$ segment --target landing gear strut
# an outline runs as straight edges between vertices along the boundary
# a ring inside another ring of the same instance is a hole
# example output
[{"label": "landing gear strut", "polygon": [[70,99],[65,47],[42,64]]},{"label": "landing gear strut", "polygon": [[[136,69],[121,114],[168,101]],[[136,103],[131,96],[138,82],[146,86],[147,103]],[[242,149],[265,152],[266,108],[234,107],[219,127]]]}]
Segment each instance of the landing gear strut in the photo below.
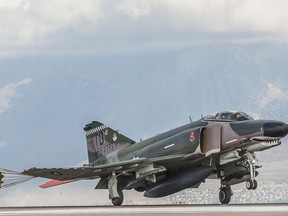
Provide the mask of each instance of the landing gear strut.
[{"label": "landing gear strut", "polygon": [[228,204],[230,202],[231,198],[231,197],[233,194],[231,188],[231,186],[229,185],[224,186],[222,185],[219,192],[219,200],[221,203],[222,204]]},{"label": "landing gear strut", "polygon": [[249,190],[255,190],[257,188],[257,184],[258,186],[256,179],[255,181],[256,174],[256,170],[255,172],[256,168],[255,164],[256,160],[255,157],[252,156],[251,153],[248,152],[245,154],[246,158],[247,162],[246,160],[248,166],[247,166],[250,172],[250,181],[249,179],[246,183],[246,188]]},{"label": "landing gear strut", "polygon": [[118,183],[117,180],[115,172],[114,171],[108,181],[109,197],[109,199],[111,199],[113,205],[116,206],[121,206],[123,202],[124,198],[122,190],[118,189],[117,184]]}]

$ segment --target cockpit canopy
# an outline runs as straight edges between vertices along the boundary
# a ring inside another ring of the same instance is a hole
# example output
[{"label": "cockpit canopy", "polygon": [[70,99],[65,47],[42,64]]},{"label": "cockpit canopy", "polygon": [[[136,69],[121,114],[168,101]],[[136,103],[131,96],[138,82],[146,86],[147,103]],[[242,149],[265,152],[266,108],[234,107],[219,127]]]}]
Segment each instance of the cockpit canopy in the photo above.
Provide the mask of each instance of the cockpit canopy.
[{"label": "cockpit canopy", "polygon": [[227,111],[223,111],[225,112],[220,112],[215,115],[211,115],[204,117],[204,120],[227,121],[238,121],[253,120],[253,118],[247,114],[246,113],[237,111],[238,112]]}]

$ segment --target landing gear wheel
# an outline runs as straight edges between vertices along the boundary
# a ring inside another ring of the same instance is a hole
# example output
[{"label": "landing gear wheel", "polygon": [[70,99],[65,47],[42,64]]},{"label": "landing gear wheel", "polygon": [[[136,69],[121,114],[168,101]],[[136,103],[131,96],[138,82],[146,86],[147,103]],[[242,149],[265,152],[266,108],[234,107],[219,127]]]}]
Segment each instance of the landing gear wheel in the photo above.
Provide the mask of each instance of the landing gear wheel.
[{"label": "landing gear wheel", "polygon": [[254,190],[256,190],[258,185],[257,181],[255,180],[254,179],[254,184],[252,188]]},{"label": "landing gear wheel", "polygon": [[219,200],[221,203],[222,204],[228,204],[230,202],[232,193],[231,188],[230,186],[225,186],[221,188],[219,192]]},{"label": "landing gear wheel", "polygon": [[124,198],[123,193],[121,190],[118,190],[119,197],[113,198],[112,199],[112,204],[115,206],[121,206],[123,202]]},{"label": "landing gear wheel", "polygon": [[249,190],[251,190],[253,186],[253,182],[254,181],[250,180],[246,182],[246,188]]},{"label": "landing gear wheel", "polygon": [[253,189],[254,191],[257,187],[257,185],[258,185],[256,180],[250,180],[246,182],[246,188],[249,190]]}]

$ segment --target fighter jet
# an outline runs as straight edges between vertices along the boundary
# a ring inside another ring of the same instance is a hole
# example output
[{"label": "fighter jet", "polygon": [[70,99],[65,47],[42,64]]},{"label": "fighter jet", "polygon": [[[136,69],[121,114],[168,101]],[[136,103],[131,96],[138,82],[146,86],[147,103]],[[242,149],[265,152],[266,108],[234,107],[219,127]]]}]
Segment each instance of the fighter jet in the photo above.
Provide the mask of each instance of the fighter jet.
[{"label": "fighter jet", "polygon": [[134,141],[98,121],[94,121],[83,127],[86,133],[89,163],[82,167],[64,168],[33,168],[23,171],[25,175],[55,179],[41,186],[44,188],[80,180],[95,179],[100,179],[95,189],[108,189],[110,198],[114,206],[120,206],[123,201],[123,190],[129,190],[133,189],[139,192],[144,192],[144,196],[149,198],[164,197],[188,188],[196,188],[208,178],[218,178],[220,182],[219,200],[223,204],[229,204],[232,194],[231,185],[246,182],[247,190],[255,190],[257,186],[256,177],[261,166],[257,164],[255,152],[266,150],[281,144],[281,139],[288,134],[288,126],[285,122],[270,120],[255,120],[244,112],[236,112],[226,111],[204,117],[196,121],[139,142]]}]

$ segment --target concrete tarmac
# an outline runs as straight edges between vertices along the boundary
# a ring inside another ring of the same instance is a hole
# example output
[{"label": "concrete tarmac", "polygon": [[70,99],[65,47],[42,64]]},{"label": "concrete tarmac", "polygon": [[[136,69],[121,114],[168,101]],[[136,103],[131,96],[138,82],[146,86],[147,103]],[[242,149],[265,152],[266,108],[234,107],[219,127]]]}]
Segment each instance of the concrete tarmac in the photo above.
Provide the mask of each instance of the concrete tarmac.
[{"label": "concrete tarmac", "polygon": [[33,216],[37,215],[42,216],[48,216],[52,215],[63,216],[85,216],[94,215],[101,216],[99,215],[112,216],[121,215],[126,216],[131,215],[144,216],[148,216],[158,215],[156,216],[173,215],[177,216],[184,215],[218,216],[232,216],[230,215],[237,216],[284,216],[288,216],[288,204],[275,204],[259,205],[261,204],[253,205],[197,205],[159,206],[137,206],[107,207],[28,207],[20,208],[22,207],[12,208],[0,208],[0,216],[4,215],[7,216],[19,216],[17,215]]}]

